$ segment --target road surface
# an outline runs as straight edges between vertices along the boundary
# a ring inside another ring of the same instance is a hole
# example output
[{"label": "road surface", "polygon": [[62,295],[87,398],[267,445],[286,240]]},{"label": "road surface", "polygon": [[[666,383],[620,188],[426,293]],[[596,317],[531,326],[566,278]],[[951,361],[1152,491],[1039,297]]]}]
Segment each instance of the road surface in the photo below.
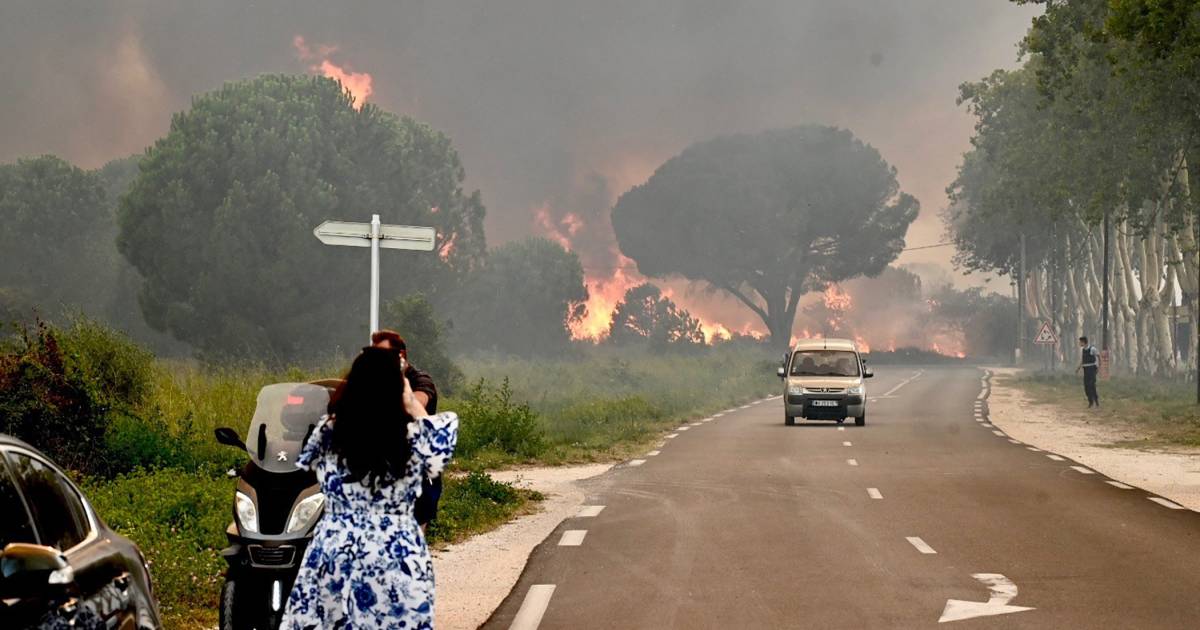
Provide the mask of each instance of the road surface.
[{"label": "road surface", "polygon": [[655,449],[590,482],[587,506],[538,545],[517,585],[484,627],[498,629],[689,628],[1200,628],[1200,515],[1136,488],[1125,487],[1071,461],[1012,441],[987,421],[987,379],[976,369],[880,367],[871,383],[868,426],[821,424],[784,427],[781,400],[771,399],[684,426]]}]

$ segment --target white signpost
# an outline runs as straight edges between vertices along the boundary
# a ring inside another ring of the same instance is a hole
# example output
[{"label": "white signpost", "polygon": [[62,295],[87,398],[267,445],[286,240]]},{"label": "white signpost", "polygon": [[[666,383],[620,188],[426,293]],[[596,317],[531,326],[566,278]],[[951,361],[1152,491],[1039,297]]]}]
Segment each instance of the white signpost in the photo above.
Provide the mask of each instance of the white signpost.
[{"label": "white signpost", "polygon": [[389,225],[381,224],[379,215],[374,214],[370,223],[335,221],[325,221],[314,229],[314,234],[323,244],[339,246],[371,247],[370,333],[379,330],[379,248],[424,251],[433,251],[436,241],[436,229],[428,227]]}]

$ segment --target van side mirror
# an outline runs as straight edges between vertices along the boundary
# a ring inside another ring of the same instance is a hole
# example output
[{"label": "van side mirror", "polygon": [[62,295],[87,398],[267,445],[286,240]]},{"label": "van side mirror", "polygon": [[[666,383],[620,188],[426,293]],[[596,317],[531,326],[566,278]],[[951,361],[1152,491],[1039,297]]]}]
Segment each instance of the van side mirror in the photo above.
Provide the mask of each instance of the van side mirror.
[{"label": "van side mirror", "polygon": [[874,374],[872,370],[868,367],[864,366],[863,373],[863,378],[873,378]]},{"label": "van side mirror", "polygon": [[785,377],[785,368],[781,366],[777,368],[777,376],[781,379]]},{"label": "van side mirror", "polygon": [[66,558],[59,550],[46,546],[24,543],[9,543],[0,554],[0,598],[7,599],[31,598],[50,599],[66,594],[75,584],[74,572]]},{"label": "van side mirror", "polygon": [[234,447],[245,450],[246,446],[238,434],[234,429],[226,427],[216,428],[214,433],[217,442],[224,445]]}]

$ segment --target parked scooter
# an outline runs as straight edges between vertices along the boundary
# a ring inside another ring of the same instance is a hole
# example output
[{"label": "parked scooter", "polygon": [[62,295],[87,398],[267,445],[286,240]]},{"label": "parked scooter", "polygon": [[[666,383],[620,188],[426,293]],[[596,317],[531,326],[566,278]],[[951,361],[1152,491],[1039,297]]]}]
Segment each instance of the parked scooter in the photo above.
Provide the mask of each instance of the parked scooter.
[{"label": "parked scooter", "polygon": [[226,532],[230,545],[221,552],[229,566],[221,592],[219,616],[221,630],[275,630],[279,626],[284,608],[315,526],[323,512],[325,499],[312,472],[297,469],[295,462],[305,442],[327,410],[331,394],[339,381],[327,380],[310,383],[284,383],[269,385],[260,390],[245,443],[232,428],[220,428],[215,431],[217,442],[247,451],[251,460],[239,471],[231,470],[229,475],[238,477],[233,510],[234,518]]}]

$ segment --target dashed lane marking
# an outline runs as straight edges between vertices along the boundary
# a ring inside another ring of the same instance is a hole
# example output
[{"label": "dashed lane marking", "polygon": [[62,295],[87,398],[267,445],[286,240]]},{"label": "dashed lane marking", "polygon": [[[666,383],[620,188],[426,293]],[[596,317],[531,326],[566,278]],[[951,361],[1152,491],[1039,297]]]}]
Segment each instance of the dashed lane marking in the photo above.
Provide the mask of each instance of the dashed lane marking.
[{"label": "dashed lane marking", "polygon": [[1010,438],[1008,441],[1013,444],[1019,445],[1022,444],[1020,441]]},{"label": "dashed lane marking", "polygon": [[938,553],[935,550],[919,537],[906,537],[906,540],[916,548],[920,553],[929,555]]},{"label": "dashed lane marking", "polygon": [[844,431],[846,430],[845,427],[838,426],[837,429],[839,431]]},{"label": "dashed lane marking", "polygon": [[664,437],[667,439],[672,439],[678,437],[678,435],[677,433],[673,433],[666,436]]},{"label": "dashed lane marking", "polygon": [[1042,452],[1042,450],[1032,446],[1026,446],[1027,450],[1034,452]]},{"label": "dashed lane marking", "polygon": [[581,506],[576,516],[580,518],[597,517],[605,507],[604,505],[587,505]]},{"label": "dashed lane marking", "polygon": [[1176,510],[1180,510],[1187,509],[1181,505],[1166,499],[1159,497],[1148,497],[1149,500],[1161,505],[1170,509]]},{"label": "dashed lane marking", "polygon": [[919,370],[909,378],[901,382],[891,389],[883,394],[882,397],[888,397],[903,387],[917,378],[922,375],[923,371]]},{"label": "dashed lane marking", "polygon": [[843,446],[850,447],[848,446],[852,446],[852,442],[848,441],[844,441],[843,444]]},{"label": "dashed lane marking", "polygon": [[686,431],[690,429],[690,427],[688,426],[682,426],[675,429],[678,431]]},{"label": "dashed lane marking", "polygon": [[646,455],[650,457],[659,455],[662,452],[659,450],[653,450],[649,452]]},{"label": "dashed lane marking", "polygon": [[722,417],[725,414],[723,413],[717,413],[712,416],[714,419]]},{"label": "dashed lane marking", "polygon": [[857,460],[855,459],[847,459],[846,461],[848,465],[853,466],[857,466],[859,465]]},{"label": "dashed lane marking", "polygon": [[700,426],[704,423],[702,421],[698,421],[690,424],[690,426],[695,427]]},{"label": "dashed lane marking", "polygon": [[995,435],[1002,437],[1006,435],[1001,431],[997,430],[993,430],[992,433]]},{"label": "dashed lane marking", "polygon": [[995,428],[993,427],[995,426],[988,422],[985,422],[981,425],[988,428]]},{"label": "dashed lane marking", "polygon": [[876,488],[867,488],[867,492],[870,498],[875,499],[882,499],[883,497],[880,491]]},{"label": "dashed lane marking", "polygon": [[1054,454],[1047,454],[1046,456],[1050,459],[1054,461],[1065,461],[1065,458],[1059,456]]},{"label": "dashed lane marking", "polygon": [[579,546],[582,544],[587,533],[587,530],[566,530],[563,533],[557,546]]},{"label": "dashed lane marking", "polygon": [[1081,474],[1090,475],[1095,474],[1095,472],[1085,467],[1081,466],[1071,466],[1071,468],[1081,473]]},{"label": "dashed lane marking", "polygon": [[1110,480],[1106,480],[1106,483],[1110,485],[1119,489],[1126,490],[1130,490],[1135,489],[1131,486],[1118,481]]},{"label": "dashed lane marking", "polygon": [[627,464],[628,466],[633,467],[640,466],[647,461],[644,459],[631,459]]},{"label": "dashed lane marking", "polygon": [[531,586],[517,614],[508,630],[536,630],[547,608],[556,586],[552,584],[537,584]]}]

